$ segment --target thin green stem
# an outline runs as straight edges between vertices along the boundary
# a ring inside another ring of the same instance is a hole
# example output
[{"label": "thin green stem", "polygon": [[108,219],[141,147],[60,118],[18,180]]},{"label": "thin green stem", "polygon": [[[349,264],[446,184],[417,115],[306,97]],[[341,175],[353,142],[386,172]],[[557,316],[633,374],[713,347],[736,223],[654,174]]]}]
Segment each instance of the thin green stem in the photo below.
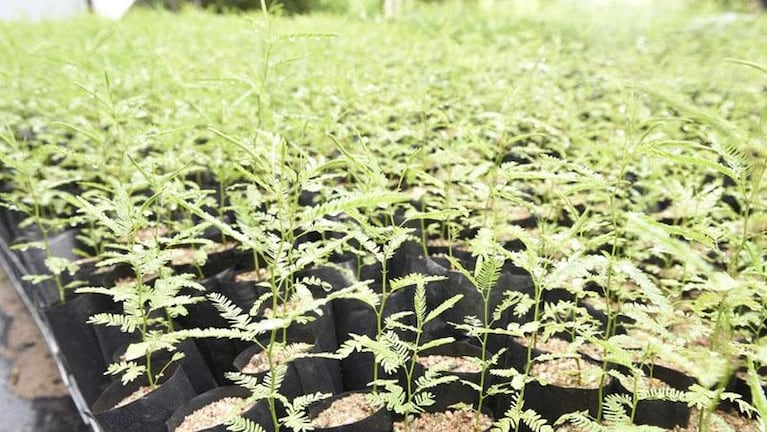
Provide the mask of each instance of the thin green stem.
[{"label": "thin green stem", "polygon": [[[479,393],[478,404],[475,416],[474,429],[478,430],[480,423],[482,410],[485,398],[485,384],[487,377],[487,373],[488,369],[487,364],[487,346],[489,335],[488,331],[484,331],[482,336],[481,343],[481,364],[482,366],[480,374]],[[483,294],[483,324],[485,329],[487,330],[491,327],[489,308],[489,298],[491,289],[487,289]]]},{"label": "thin green stem", "polygon": [[[382,277],[382,283],[381,300],[378,311],[376,311],[376,339],[379,340],[383,331],[383,315],[388,297],[387,288],[388,271],[385,256],[381,263],[382,267],[381,273]],[[378,356],[374,353],[373,372],[373,393],[377,392],[377,384],[375,383],[378,379],[379,372],[378,361]]]},{"label": "thin green stem", "polygon": [[[275,432],[280,430],[279,421],[276,410],[276,400],[275,395],[277,394],[276,381],[273,376],[270,380],[269,392],[269,396],[267,399],[270,414]],[[275,329],[270,332],[270,338],[268,346],[266,348],[267,359],[269,367],[269,371],[275,371],[274,365],[273,350],[276,344],[277,330]],[[276,300],[273,296],[273,310],[276,311]]]},{"label": "thin green stem", "polygon": [[[407,398],[407,406],[411,407],[414,396],[412,386],[413,376],[418,357],[423,324],[420,315],[416,313],[416,329],[415,350],[412,355],[409,367],[406,372]],[[410,413],[409,409],[404,412],[404,423],[406,432],[410,430]]]},{"label": "thin green stem", "polygon": [[[538,333],[534,332],[531,340],[527,347],[526,354],[526,361],[524,371],[524,377],[526,378],[530,376],[533,363],[533,358],[532,354],[536,344]],[[534,311],[534,322],[537,322],[540,316],[540,310],[542,295],[542,291],[539,282],[536,278],[533,278],[535,292]],[[526,379],[520,390],[519,401],[516,408],[516,415],[518,418],[521,414],[527,384]],[[518,432],[522,422],[517,422],[514,431]]]}]

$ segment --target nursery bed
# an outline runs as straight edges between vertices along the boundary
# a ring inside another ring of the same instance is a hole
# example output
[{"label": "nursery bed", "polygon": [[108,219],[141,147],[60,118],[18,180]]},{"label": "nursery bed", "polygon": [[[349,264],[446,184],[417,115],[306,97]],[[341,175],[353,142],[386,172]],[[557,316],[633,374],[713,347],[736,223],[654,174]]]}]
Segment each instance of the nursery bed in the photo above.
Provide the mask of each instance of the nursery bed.
[{"label": "nursery bed", "polygon": [[[10,250],[0,230],[0,267],[6,274],[8,283],[16,292],[25,305],[28,312],[32,318],[49,350],[61,377],[62,382],[68,391],[78,415],[82,418],[83,423],[82,427],[94,432],[98,432],[102,430],[95,421],[88,406],[85,402],[79,389],[69,372],[65,364],[60,357],[57,343],[50,333],[49,327],[39,313],[37,308],[33,306],[28,290],[30,285],[21,280],[22,276],[28,273],[14,252]],[[64,426],[58,426],[72,430],[79,430],[77,425],[70,424],[64,419],[54,419],[52,422],[44,420],[43,425],[36,425],[36,430],[44,432],[51,431],[65,430],[63,429],[48,428],[47,424],[54,425],[59,424]],[[13,417],[13,413],[5,413],[3,421],[10,421]],[[61,412],[61,416],[66,416],[66,412]],[[34,411],[34,401],[31,409]],[[10,406],[3,409],[12,409]],[[19,423],[14,425],[19,428]]]},{"label": "nursery bed", "polygon": [[20,432],[83,432],[89,429],[83,424],[81,416],[74,404],[68,390],[62,382],[59,371],[37,326],[20,297],[0,267],[0,406],[4,406],[4,413],[0,420],[0,430],[14,430]]},{"label": "nursery bed", "polygon": [[[397,20],[378,20],[365,16],[218,15],[193,9],[174,15],[138,9],[116,24],[85,17],[69,22],[7,25],[10,43],[0,45],[0,80],[10,95],[0,100],[0,262],[40,328],[83,420],[92,430],[166,432],[190,413],[225,397],[252,397],[237,417],[216,420],[259,424],[266,430],[302,430],[297,419],[336,418],[350,400],[369,415],[349,425],[351,431],[386,432],[428,408],[431,415],[462,404],[500,424],[522,422],[533,428],[557,422],[655,425],[668,429],[689,424],[691,404],[703,408],[700,423],[713,422],[717,408],[767,414],[764,387],[767,382],[767,266],[767,151],[764,146],[767,19],[758,15],[721,15],[716,7],[648,0],[647,9],[609,1],[596,13],[581,2],[520,0],[416,3]],[[452,370],[451,362],[418,361],[461,357],[471,367]],[[645,374],[667,384],[644,391]],[[737,406],[718,397],[732,392],[744,400]],[[121,405],[132,393],[150,388],[143,398]],[[26,56],[17,49],[28,41],[33,47]],[[269,367],[247,368],[253,357]]]}]

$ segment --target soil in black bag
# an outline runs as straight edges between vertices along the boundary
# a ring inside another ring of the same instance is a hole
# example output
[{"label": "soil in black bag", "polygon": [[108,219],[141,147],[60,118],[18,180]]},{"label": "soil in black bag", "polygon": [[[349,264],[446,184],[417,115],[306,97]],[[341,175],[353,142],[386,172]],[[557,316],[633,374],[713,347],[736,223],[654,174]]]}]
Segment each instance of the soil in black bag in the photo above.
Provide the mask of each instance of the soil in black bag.
[{"label": "soil in black bag", "polygon": [[[176,347],[176,351],[184,354],[184,357],[177,362],[184,370],[186,376],[191,384],[195,394],[199,394],[216,387],[216,383],[194,340],[186,340],[179,343]],[[173,354],[173,353],[166,351],[157,351],[152,353],[152,363],[168,364]],[[123,346],[114,353],[113,358],[115,362],[122,360],[121,356],[125,353],[127,346]],[[140,364],[145,364],[145,359],[143,357],[135,360]]]},{"label": "soil in black bag", "polygon": [[643,365],[643,369],[645,373],[661,380],[673,388],[680,390],[685,391],[692,385],[697,383],[697,379],[681,370],[681,367],[673,366],[669,364],[660,364],[656,362],[654,365]]},{"label": "soil in black bag", "polygon": [[[584,359],[563,358],[542,362],[535,362],[531,371],[532,376],[548,383],[544,384],[536,380],[525,385],[525,408],[533,409],[544,418],[550,422],[554,422],[563,414],[586,410],[591,417],[597,416],[600,399],[599,387],[600,383],[601,367]],[[613,379],[608,377],[604,383],[604,392],[611,388]],[[505,399],[505,407],[498,407],[502,409],[508,409],[510,403]]]},{"label": "soil in black bag", "polygon": [[[334,352],[339,346],[337,337],[334,312],[332,304],[326,303],[318,312],[312,314],[314,320],[310,323],[306,325],[306,330],[314,334],[317,339],[317,347],[319,352]],[[297,274],[297,279],[308,277],[318,278],[329,286],[329,290],[315,285],[308,287],[314,299],[324,298],[331,292],[335,290],[340,290],[351,286],[354,282],[344,270],[328,266],[321,266],[312,268],[302,271]]]},{"label": "soil in black bag", "polygon": [[[481,368],[478,362],[473,361],[469,358],[481,359],[481,348],[464,341],[457,341],[439,347],[423,351],[419,355],[414,371],[413,382],[424,375],[426,369],[433,367],[439,367],[441,371],[440,376],[452,375],[457,376],[458,380],[435,387],[432,392],[437,396],[434,404],[426,408],[426,412],[438,412],[445,411],[452,405],[461,403],[478,407],[479,397],[477,390],[460,381],[467,381],[480,386]],[[485,385],[486,389],[490,382],[491,375],[487,375]],[[488,358],[493,354],[488,353]]]},{"label": "soil in black bag", "polygon": [[197,275],[201,279],[211,277],[220,273],[230,267],[234,258],[236,245],[232,242],[218,243],[217,247],[207,253],[204,264],[197,264],[196,262],[198,251],[191,247],[175,248],[170,249],[171,257],[171,266],[176,274],[188,273]]},{"label": "soil in black bag", "polygon": [[[288,336],[288,342],[299,342],[309,343],[313,344],[312,353],[334,353],[338,347],[335,330],[335,322],[333,318],[332,304],[326,303],[314,311],[307,313],[311,320],[306,323],[293,322],[285,332]],[[340,365],[337,360],[323,359],[316,359],[313,363],[323,371],[324,376],[321,380],[316,378],[310,379],[309,374],[303,378],[304,384],[310,388],[315,384],[326,391],[334,393],[342,391],[341,381],[333,382],[332,388],[327,386],[327,377],[340,376]],[[289,309],[301,305],[291,300],[286,304],[277,306]],[[296,366],[300,368],[305,366],[305,360],[296,360]],[[265,308],[263,312],[264,316],[271,316],[270,308]]]},{"label": "soil in black bag", "polygon": [[[377,332],[376,314],[374,310],[360,301],[348,299],[341,299],[333,302],[333,312],[335,316],[336,334],[340,346],[352,334],[365,335],[374,339]],[[389,280],[415,272],[430,275],[449,275],[448,271],[430,258],[422,256],[420,246],[411,242],[404,245],[390,262],[391,272],[386,276]],[[374,355],[367,353],[354,352],[340,362],[344,379],[344,390],[349,391],[366,389],[373,379]],[[414,287],[407,287],[387,296],[381,320],[395,313],[413,310]],[[428,309],[433,309],[449,297],[449,280],[430,282],[426,288]],[[454,330],[442,316],[428,323],[423,332],[435,337],[463,335]],[[380,294],[383,286],[377,281],[370,287]],[[404,319],[405,324],[414,325],[414,317],[410,316]],[[385,378],[383,370],[379,368],[378,378]],[[409,339],[408,333],[400,335]]]},{"label": "soil in black bag", "polygon": [[[236,273],[233,269],[228,269],[215,277],[217,286],[216,290],[231,300],[244,311],[249,311],[257,298],[267,292],[266,288],[258,286],[257,283],[264,281],[267,276],[266,272],[251,270]],[[338,348],[332,304],[325,304],[317,311],[309,314],[313,319],[307,323],[293,323],[288,330],[291,334],[312,334],[317,340],[313,342],[316,352],[334,352]],[[298,276],[317,276],[324,280],[334,277],[332,271],[324,272],[304,271]],[[340,375],[338,361],[325,360],[325,368],[331,370],[330,376]],[[310,291],[315,298],[320,298],[327,294],[323,289],[311,286]],[[333,392],[343,391],[340,383],[336,383],[333,388]],[[262,314],[268,314],[269,305],[263,304],[262,309]],[[242,344],[237,345],[242,352]],[[228,323],[224,323],[223,327],[227,327]],[[285,307],[291,307],[288,303]],[[348,286],[344,285],[338,289]]]},{"label": "soil in black bag", "polygon": [[197,396],[180,406],[166,422],[169,432],[227,432],[226,421],[236,415],[252,420],[267,432],[273,432],[274,429],[267,402],[263,400],[249,406],[242,406],[243,402],[251,395],[249,390],[236,386],[227,386],[213,389]]},{"label": "soil in black bag", "polygon": [[[338,360],[306,357],[304,358],[296,358],[287,365],[286,376],[279,392],[290,399],[303,394],[319,392],[324,393],[332,393],[342,387],[341,374]],[[268,347],[269,337],[268,335],[260,340],[260,345],[253,345],[241,353],[234,361],[235,368],[239,371],[263,379],[269,369],[268,358],[261,346]],[[317,352],[314,336],[310,333],[296,332],[289,332],[287,336],[288,344],[297,343],[303,343],[312,345],[310,353]],[[285,362],[285,353],[282,345],[275,345],[272,350],[272,362],[280,364]]]},{"label": "soil in black bag", "polygon": [[43,310],[42,314],[47,322],[69,371],[74,378],[87,403],[93,403],[110,381],[104,374],[107,364],[101,352],[97,337],[93,326],[87,323],[88,318],[93,314],[101,311],[100,303],[103,296],[92,294],[76,294],[65,302],[53,305]]},{"label": "soil in black bag", "polygon": [[[524,371],[527,363],[528,347],[532,340],[532,335],[527,338],[509,338],[507,343],[506,348],[501,360],[503,368],[513,368],[521,372]],[[542,355],[547,354],[554,354],[567,352],[570,345],[570,335],[566,333],[559,333],[549,337],[545,340],[539,335],[536,339],[535,347],[531,352],[531,359],[535,360]],[[599,347],[589,343],[585,343],[578,347],[578,354],[584,357],[584,361],[589,361],[593,363],[601,363],[603,356],[599,351]]]},{"label": "soil in black bag", "polygon": [[396,421],[393,426],[393,432],[421,432],[430,431],[471,432],[489,432],[492,428],[493,418],[490,412],[484,412],[478,416],[475,410],[462,409],[456,410],[428,411],[410,419],[406,428],[404,420]]},{"label": "soil in black bag", "polygon": [[[305,314],[310,317],[310,321],[305,323],[293,322],[288,329],[288,333],[297,334],[312,334],[316,340],[314,342],[316,352],[335,352],[338,347],[338,344],[336,336],[335,323],[332,305],[327,303],[314,310]],[[289,312],[293,308],[301,307],[301,303],[297,301],[292,300],[282,305],[278,305],[278,308],[287,308]],[[270,308],[264,308],[263,316],[271,316]]]},{"label": "soil in black bag", "polygon": [[[484,300],[474,285],[460,273],[449,270],[446,274],[448,279],[431,283],[427,289],[429,307],[434,308],[455,295],[463,295],[462,299],[451,308],[446,311],[440,316],[440,320],[445,323],[443,328],[445,336],[452,336],[458,339],[465,337],[465,332],[455,328],[451,323],[463,324],[465,317],[471,316],[481,318],[484,313]],[[507,273],[501,273],[495,288],[491,291],[489,299],[489,310],[493,311],[504,299],[504,291],[515,289],[521,285],[520,281],[515,281],[513,276]],[[491,334],[488,338],[487,346],[490,351],[496,352],[505,346],[507,338],[503,335]],[[511,313],[507,311],[492,325],[497,328],[506,328],[510,321]]]},{"label": "soil in black bag", "polygon": [[376,409],[368,402],[368,391],[354,391],[340,394],[320,401],[310,406],[308,410],[308,416],[312,421],[314,431],[321,432],[391,432],[392,422],[389,412],[383,408]]},{"label": "soil in black bag", "polygon": [[[92,410],[104,432],[165,432],[167,420],[177,408],[196,395],[183,369],[176,364],[169,366],[157,387],[153,390],[149,389],[146,377],[142,376],[124,386],[119,380],[110,385],[93,405]],[[164,365],[158,362],[152,370],[160,370]]]},{"label": "soil in black bag", "polygon": [[[727,386],[726,391],[738,394],[741,396],[741,400],[753,405],[753,397],[749,382],[749,373],[744,369],[736,371]],[[758,370],[756,372],[763,392],[767,393],[767,366],[763,366]],[[723,401],[720,408],[735,410],[737,409],[737,404],[727,401]]]},{"label": "soil in black bag", "polygon": [[[219,385],[229,384],[225,377],[226,372],[234,371],[233,362],[239,353],[246,349],[248,345],[241,341],[229,339],[207,338],[194,340],[210,371]],[[228,328],[229,324],[211,302],[205,301],[187,306],[188,314],[177,319],[183,328]],[[207,289],[204,293],[196,290],[182,290],[181,294],[188,294],[197,296],[206,295],[210,293],[221,293],[220,278],[229,277],[230,270],[226,270],[212,277],[199,282]]]},{"label": "soil in black bag", "polygon": [[[376,315],[370,306],[358,300],[348,299],[333,300],[333,311],[335,318],[336,334],[340,344],[351,338],[350,334],[366,335],[374,340],[377,332]],[[367,389],[369,383],[373,380],[374,356],[369,353],[352,352],[348,357],[341,360],[341,368],[343,376],[343,388],[347,391]],[[384,306],[383,319],[393,314],[402,311],[413,310],[413,287],[408,287],[389,295]],[[379,367],[378,378],[385,378],[383,370]],[[373,285],[373,289],[380,293],[382,287]],[[415,323],[411,322],[407,323],[411,325]]]},{"label": "soil in black bag", "polygon": [[249,311],[258,298],[265,293],[267,289],[256,284],[267,280],[268,275],[265,269],[257,270],[253,269],[238,271],[234,268],[230,268],[217,275],[219,291],[228,299],[245,312]]},{"label": "soil in black bag", "polygon": [[[679,401],[675,402],[671,401],[654,399],[644,399],[637,402],[634,420],[634,424],[654,426],[666,429],[672,429],[678,426],[685,427],[689,424],[691,409],[685,402]],[[654,389],[659,389],[668,385],[662,381],[656,378],[640,378],[644,386],[648,386]],[[617,380],[612,391],[620,394],[631,395],[631,391],[623,387]]]},{"label": "soil in black bag", "polygon": [[[435,308],[451,297],[459,294],[464,297],[455,305],[430,324],[427,330],[436,337],[452,336],[459,339],[466,335],[452,324],[462,324],[466,316],[483,317],[484,302],[476,287],[459,272],[450,270],[450,264],[446,259],[436,256],[423,257],[420,245],[408,243],[397,254],[395,262],[401,265],[401,275],[415,272],[430,275],[446,276],[448,280],[436,281],[427,285],[427,304],[430,309]],[[506,291],[516,291],[532,295],[533,291],[532,278],[523,271],[513,272],[511,267],[504,267],[490,295],[489,304],[491,312],[504,300]],[[496,352],[505,346],[507,337],[499,335],[489,335],[488,346],[490,351]],[[507,310],[493,326],[499,328],[506,328],[512,318],[511,312]],[[469,269],[474,268],[474,258],[467,254],[464,265]]]}]

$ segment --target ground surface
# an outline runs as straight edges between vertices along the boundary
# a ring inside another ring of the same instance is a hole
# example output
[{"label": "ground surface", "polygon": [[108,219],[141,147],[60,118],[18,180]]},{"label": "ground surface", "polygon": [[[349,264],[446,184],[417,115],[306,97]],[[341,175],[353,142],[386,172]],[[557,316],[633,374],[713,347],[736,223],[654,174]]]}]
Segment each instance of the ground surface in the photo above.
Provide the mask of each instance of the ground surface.
[{"label": "ground surface", "polygon": [[57,369],[35,323],[5,274],[0,269],[0,406],[2,410],[0,417],[0,430],[5,431],[33,432],[86,431],[61,379]]},{"label": "ground surface", "polygon": [[[684,370],[706,387],[725,382],[739,359],[754,358],[767,365],[764,336],[767,320],[767,142],[767,14],[734,14],[701,0],[450,0],[418,3],[396,19],[323,15],[288,17],[221,15],[192,10],[177,14],[138,9],[116,22],[87,17],[58,22],[0,24],[0,202],[30,214],[56,214],[44,225],[81,227],[81,238],[91,252],[122,251],[147,274],[165,275],[163,252],[199,234],[188,228],[201,217],[254,252],[259,268],[282,278],[310,264],[321,266],[325,259],[359,256],[365,264],[382,259],[403,244],[402,227],[420,221],[426,253],[454,255],[470,270],[484,256],[483,285],[491,286],[501,256],[514,279],[510,305],[524,321],[540,313],[523,331],[570,332],[587,340],[601,334],[615,352],[648,350],[636,357]],[[181,306],[185,302],[171,290],[150,289],[154,296],[120,290],[110,291],[131,307],[146,303]],[[26,365],[34,348],[23,337],[9,335],[7,362]],[[440,317],[454,323],[483,314],[465,301]],[[40,389],[27,375],[52,384],[52,377],[22,370],[6,381]],[[608,337],[616,328],[609,323],[623,323],[643,339]],[[14,384],[13,402],[62,394],[30,395]],[[138,249],[124,247],[133,233],[142,243]],[[343,325],[365,327],[351,315]],[[548,294],[564,303],[548,308]],[[48,266],[61,269],[63,262],[50,259]],[[380,272],[372,285],[384,287]],[[398,300],[388,308],[410,306]],[[20,306],[5,313],[15,318]]]}]

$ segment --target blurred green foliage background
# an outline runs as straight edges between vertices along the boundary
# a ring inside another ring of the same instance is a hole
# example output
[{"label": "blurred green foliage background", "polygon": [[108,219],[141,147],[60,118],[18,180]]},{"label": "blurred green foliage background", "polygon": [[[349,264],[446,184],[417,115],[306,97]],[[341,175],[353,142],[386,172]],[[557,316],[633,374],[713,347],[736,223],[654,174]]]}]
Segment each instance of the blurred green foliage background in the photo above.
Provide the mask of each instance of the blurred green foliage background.
[{"label": "blurred green foliage background", "polygon": [[[266,5],[272,10],[279,10],[289,14],[300,14],[314,12],[321,12],[351,14],[356,15],[374,13],[380,11],[382,0],[264,0]],[[261,0],[138,0],[137,3],[145,6],[165,8],[173,10],[177,10],[188,5],[212,9],[221,12],[228,12],[261,8]],[[767,8],[767,0],[677,0],[681,2],[685,1],[705,6],[716,6],[724,9],[738,11],[754,10],[760,7]],[[402,2],[437,3],[442,0],[398,0]],[[499,7],[503,6],[504,0],[497,0]],[[465,0],[470,3],[481,0]]]}]

